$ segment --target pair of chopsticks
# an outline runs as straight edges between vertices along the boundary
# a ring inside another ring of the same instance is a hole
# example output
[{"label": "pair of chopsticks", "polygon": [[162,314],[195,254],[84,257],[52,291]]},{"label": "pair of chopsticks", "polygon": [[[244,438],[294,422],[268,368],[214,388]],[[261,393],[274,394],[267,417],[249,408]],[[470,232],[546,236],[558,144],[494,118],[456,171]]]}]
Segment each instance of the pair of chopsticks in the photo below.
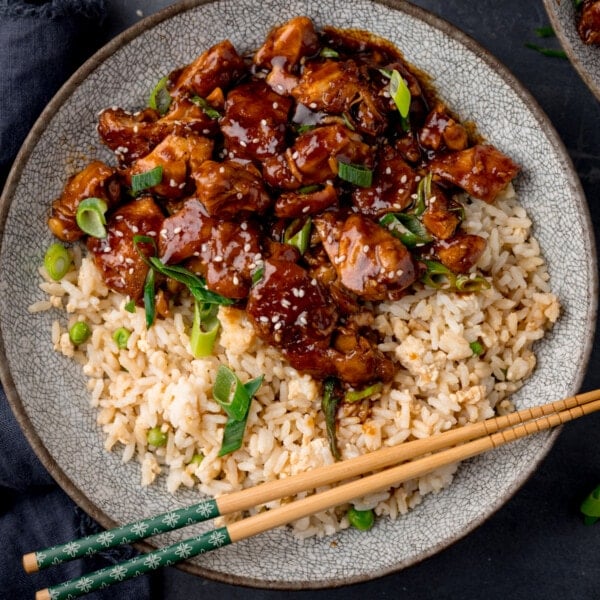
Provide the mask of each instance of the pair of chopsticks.
[{"label": "pair of chopsticks", "polygon": [[284,479],[269,482],[214,499],[208,498],[188,507],[172,511],[61,545],[27,554],[23,557],[24,570],[29,573],[57,564],[189,525],[261,505],[267,502],[355,477],[361,478],[293,502],[258,514],[123,562],[36,592],[36,600],[61,600],[75,597],[189,558],[250,537],[326,509],[347,503],[356,498],[382,490],[430,472],[442,466],[461,461],[531,434],[543,431],[600,409],[600,389],[541,406],[471,424],[426,438],[386,448]]}]

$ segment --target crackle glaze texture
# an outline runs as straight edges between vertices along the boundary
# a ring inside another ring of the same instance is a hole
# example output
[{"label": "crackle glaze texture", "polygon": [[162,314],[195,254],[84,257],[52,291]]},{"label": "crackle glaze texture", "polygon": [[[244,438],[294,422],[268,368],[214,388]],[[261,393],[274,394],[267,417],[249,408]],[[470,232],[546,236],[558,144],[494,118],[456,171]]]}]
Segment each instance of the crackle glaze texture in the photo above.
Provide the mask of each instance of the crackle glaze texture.
[{"label": "crackle glaze texture", "polygon": [[567,0],[544,0],[544,5],[554,29],[569,59],[584,81],[596,97],[600,100],[600,48],[596,46],[591,46],[584,44],[578,34],[576,26],[576,13],[574,2]]},{"label": "crackle glaze texture", "polygon": [[[430,74],[442,96],[462,119],[476,122],[481,134],[523,166],[515,188],[534,222],[534,229],[548,264],[553,291],[558,295],[564,312],[551,333],[537,346],[538,364],[535,373],[514,400],[519,407],[541,404],[577,392],[588,360],[596,306],[595,250],[585,201],[566,152],[546,118],[510,74],[468,38],[440,20],[405,3],[383,4],[361,0],[325,3],[320,0],[223,0],[197,6],[190,2],[153,19],[101,52],[61,91],[32,133],[10,178],[1,209],[3,235],[0,253],[0,322],[4,356],[3,382],[22,427],[46,466],[78,503],[104,525],[121,524],[198,501],[197,493],[189,490],[169,496],[161,479],[152,487],[141,489],[138,463],[121,464],[119,453],[106,453],[80,368],[51,349],[50,324],[57,314],[28,314],[27,306],[43,297],[36,272],[51,238],[45,224],[50,202],[60,191],[67,177],[93,158],[109,159],[96,138],[96,113],[110,104],[132,109],[143,107],[155,81],[175,67],[187,63],[213,43],[227,37],[243,52],[257,47],[270,27],[298,14],[310,15],[318,24],[367,29],[398,44],[408,60]],[[553,435],[546,432],[481,456],[462,465],[452,486],[440,494],[427,496],[423,503],[395,522],[381,518],[368,534],[349,529],[333,537],[299,541],[283,528],[196,558],[186,563],[186,568],[211,578],[254,586],[296,588],[333,586],[363,580],[396,570],[432,554],[467,533],[500,506],[525,479],[552,444]],[[209,529],[210,523],[154,538],[157,544],[171,543]]]}]

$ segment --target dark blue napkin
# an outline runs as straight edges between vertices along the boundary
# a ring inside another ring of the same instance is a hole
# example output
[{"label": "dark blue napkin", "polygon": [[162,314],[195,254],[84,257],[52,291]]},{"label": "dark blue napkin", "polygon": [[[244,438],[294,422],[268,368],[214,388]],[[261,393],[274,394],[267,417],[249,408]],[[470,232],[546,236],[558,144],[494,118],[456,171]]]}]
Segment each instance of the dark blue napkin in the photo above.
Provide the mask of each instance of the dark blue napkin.
[{"label": "dark blue napkin", "polygon": [[[46,104],[74,70],[90,56],[101,40],[102,24],[106,10],[104,0],[54,0],[48,1],[0,0],[0,189],[24,138]],[[68,498],[42,466],[25,439],[10,409],[4,392],[0,388],[0,539],[4,545],[0,556],[0,599],[20,600],[34,597],[34,591],[132,557],[135,551],[127,547],[52,568],[34,575],[25,574],[20,564],[23,554],[100,531],[100,527]],[[146,576],[118,584],[117,588],[87,595],[90,600],[113,598],[143,600],[151,597],[151,578]]]}]

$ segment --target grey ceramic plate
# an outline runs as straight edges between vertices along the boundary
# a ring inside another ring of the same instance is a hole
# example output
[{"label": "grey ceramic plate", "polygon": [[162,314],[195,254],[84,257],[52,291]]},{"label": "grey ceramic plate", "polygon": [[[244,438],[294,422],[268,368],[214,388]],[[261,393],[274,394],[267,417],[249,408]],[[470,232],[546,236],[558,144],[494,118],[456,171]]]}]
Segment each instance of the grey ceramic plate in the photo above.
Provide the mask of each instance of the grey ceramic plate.
[{"label": "grey ceramic plate", "polygon": [[[136,462],[121,464],[119,454],[106,454],[80,369],[53,351],[50,336],[51,314],[28,315],[27,306],[41,298],[36,270],[51,239],[45,224],[49,203],[60,191],[66,176],[93,158],[109,158],[97,142],[95,131],[96,113],[108,105],[142,107],[153,84],[165,73],[195,57],[199,52],[222,38],[230,38],[239,50],[256,48],[270,27],[300,13],[312,16],[317,23],[366,29],[397,42],[409,61],[431,74],[441,94],[462,118],[476,122],[482,134],[523,166],[516,187],[535,224],[535,232],[546,256],[553,286],[565,310],[558,324],[537,348],[539,363],[534,375],[514,400],[521,407],[544,403],[578,391],[590,350],[596,307],[595,249],[586,203],[569,158],[554,130],[530,96],[507,71],[473,41],[443,21],[406,3],[381,3],[364,0],[330,3],[319,0],[224,0],[205,4],[183,3],[139,24],[104,48],[69,81],[45,111],[24,145],[5,190],[1,208],[0,282],[2,379],[19,422],[39,456],[65,490],[89,513],[107,527],[190,503],[197,497],[189,490],[171,498],[161,483],[142,489]],[[327,587],[364,580],[398,570],[436,552],[472,530],[512,495],[549,449],[554,435],[540,434],[463,464],[451,488],[437,495],[431,495],[409,515],[394,522],[382,518],[368,534],[348,530],[332,538],[297,541],[285,530],[274,531],[189,561],[184,566],[195,573],[220,580],[254,586],[285,588]],[[193,534],[186,530],[163,536],[159,543],[173,542]]]},{"label": "grey ceramic plate", "polygon": [[576,27],[576,11],[572,0],[544,0],[545,8],[556,34],[575,69],[579,72],[581,77],[596,97],[600,100],[600,48],[596,46],[589,46],[583,43],[578,34]]}]

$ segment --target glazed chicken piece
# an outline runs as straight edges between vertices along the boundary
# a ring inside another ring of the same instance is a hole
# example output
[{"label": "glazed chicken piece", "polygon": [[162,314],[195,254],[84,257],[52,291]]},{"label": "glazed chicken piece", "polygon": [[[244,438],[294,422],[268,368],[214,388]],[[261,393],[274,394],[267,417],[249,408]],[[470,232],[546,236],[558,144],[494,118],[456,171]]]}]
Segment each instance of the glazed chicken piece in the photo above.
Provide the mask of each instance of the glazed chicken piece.
[{"label": "glazed chicken piece", "polygon": [[519,171],[519,167],[508,157],[491,145],[477,145],[461,151],[436,156],[429,164],[428,168],[432,173],[449,182],[461,188],[474,197],[492,203],[499,193],[503,191]]},{"label": "glazed chicken piece", "polygon": [[448,115],[446,107],[441,103],[437,103],[435,107],[430,111],[419,133],[419,140],[422,146],[429,149],[437,152],[445,148],[452,151],[457,151],[464,150],[468,145],[468,136],[467,132],[463,126]]},{"label": "glazed chicken piece", "polygon": [[174,100],[168,113],[162,119],[158,112],[149,108],[134,114],[130,113],[119,108],[108,108],[99,115],[98,132],[103,143],[114,152],[122,163],[129,164],[146,155],[167,136],[171,134],[182,136],[192,133],[207,135],[214,135],[218,130],[218,123],[209,117],[202,108],[185,98]]},{"label": "glazed chicken piece", "polygon": [[292,219],[319,213],[330,207],[337,205],[338,199],[338,194],[336,188],[331,184],[326,184],[323,188],[308,192],[283,192],[276,201],[274,207],[275,216],[282,218],[288,218]]},{"label": "glazed chicken piece", "polygon": [[479,236],[470,234],[460,233],[449,239],[438,243],[434,245],[434,251],[442,264],[455,273],[467,273],[476,263],[484,251],[486,246],[486,240]]},{"label": "glazed chicken piece", "polygon": [[[148,268],[135,246],[133,240],[134,236],[141,235],[156,237],[161,229],[164,217],[160,209],[151,196],[143,196],[124,205],[115,211],[107,221],[107,237],[102,239],[92,237],[88,237],[87,246],[94,258],[94,262],[101,273],[106,285],[113,290],[126,295],[135,300],[141,298]],[[139,249],[151,256],[155,251],[150,244],[140,244]]]},{"label": "glazed chicken piece", "polygon": [[195,172],[199,169],[200,165],[212,157],[213,141],[205,137],[191,134],[184,137],[175,135],[169,135],[161,142],[146,156],[136,161],[132,167],[124,172],[124,179],[130,187],[133,175],[147,172],[159,166],[163,169],[161,182],[149,189],[154,193],[167,199],[175,199],[183,197],[186,193],[186,185],[189,172]]},{"label": "glazed chicken piece", "polygon": [[352,214],[343,221],[339,221],[332,213],[318,217],[313,220],[328,256],[337,273],[340,282],[349,290],[365,300],[374,300],[397,299],[402,296],[404,290],[417,279],[417,267],[410,253],[403,244],[386,230],[362,215]]},{"label": "glazed chicken piece", "polygon": [[320,110],[332,114],[340,114],[353,112],[353,119],[359,130],[370,135],[376,135],[382,132],[387,125],[386,113],[393,109],[389,99],[378,93],[383,91],[383,84],[381,90],[375,90],[368,75],[366,67],[361,68],[354,60],[326,60],[318,62],[309,62],[305,66],[298,84],[291,92],[296,100],[314,110]]},{"label": "glazed chicken piece", "polygon": [[590,45],[594,44],[596,45],[600,44],[600,1],[596,0],[585,0],[581,8],[577,25],[578,32],[583,42]]},{"label": "glazed chicken piece", "polygon": [[158,250],[161,260],[166,263],[176,264],[195,255],[199,255],[202,245],[209,241],[213,231],[214,222],[207,214],[203,204],[197,198],[192,198],[185,201],[179,211],[166,218],[163,222],[158,241]]},{"label": "glazed chicken piece", "polygon": [[226,297],[234,299],[242,299],[248,296],[252,283],[252,277],[262,264],[262,258],[259,227],[251,221],[243,220],[234,222],[209,219],[213,224],[210,238],[201,246],[197,256],[190,258],[186,264],[187,268],[203,276],[209,289]]},{"label": "glazed chicken piece", "polygon": [[373,161],[372,151],[371,147],[363,142],[361,137],[340,124],[335,124],[316,128],[298,136],[293,146],[284,153],[266,160],[263,165],[263,176],[266,182],[273,187],[277,187],[288,190],[293,190],[305,185],[318,184],[334,178],[338,171],[338,161],[364,165],[370,167]]},{"label": "glazed chicken piece", "polygon": [[191,174],[196,184],[196,190],[197,196],[205,207],[208,215],[223,218],[236,218],[241,213],[255,212],[261,214],[271,205],[271,199],[264,187],[259,171],[252,164],[245,164],[232,160],[226,160],[220,163],[212,161],[206,161]]},{"label": "glazed chicken piece", "polygon": [[245,71],[244,60],[239,55],[230,40],[224,40],[213,46],[203,53],[190,64],[179,72],[173,87],[168,90],[173,97],[190,94],[199,96],[205,99],[217,88],[226,89],[243,75]]},{"label": "glazed chicken piece", "polygon": [[380,217],[389,212],[399,212],[408,207],[413,201],[412,195],[417,191],[416,172],[401,158],[400,154],[392,146],[387,145],[382,147],[379,153],[377,166],[374,173],[372,186],[367,188],[357,187],[352,194],[352,201],[354,205],[362,213],[372,217]]},{"label": "glazed chicken piece", "polygon": [[48,227],[54,235],[63,241],[70,242],[75,241],[83,237],[84,233],[78,226],[76,222],[76,213],[80,202],[87,198],[94,197],[105,201],[109,208],[114,206],[118,203],[121,193],[120,185],[116,177],[115,170],[100,161],[94,161],[81,171],[70,178],[65,187],[60,197],[53,201],[51,215],[48,220]]},{"label": "glazed chicken piece", "polygon": [[252,288],[248,297],[247,312],[259,337],[268,343],[280,349],[292,365],[299,370],[315,374],[332,374],[334,371],[326,356],[332,334],[338,317],[336,307],[324,288],[300,266],[292,262],[269,259],[264,264],[264,272],[262,277]]},{"label": "glazed chicken piece", "polygon": [[221,130],[225,139],[225,146],[230,158],[236,157],[260,162],[281,152],[285,149],[285,138],[289,112],[291,105],[291,100],[276,94],[262,81],[252,81],[236,87],[228,94],[225,106],[225,114],[220,124]]},{"label": "glazed chicken piece", "polygon": [[298,77],[294,74],[301,59],[315,55],[318,51],[320,46],[318,36],[311,19],[300,16],[292,19],[271,31],[267,37],[264,44],[255,54],[254,63],[259,66],[270,70],[266,79],[267,84],[278,94],[289,94],[298,81]]},{"label": "glazed chicken piece", "polygon": [[421,217],[421,221],[426,228],[433,236],[439,240],[445,240],[453,236],[460,223],[460,216],[461,206],[456,202],[449,199],[439,186],[433,183],[431,184],[431,193],[427,201],[427,206]]}]

